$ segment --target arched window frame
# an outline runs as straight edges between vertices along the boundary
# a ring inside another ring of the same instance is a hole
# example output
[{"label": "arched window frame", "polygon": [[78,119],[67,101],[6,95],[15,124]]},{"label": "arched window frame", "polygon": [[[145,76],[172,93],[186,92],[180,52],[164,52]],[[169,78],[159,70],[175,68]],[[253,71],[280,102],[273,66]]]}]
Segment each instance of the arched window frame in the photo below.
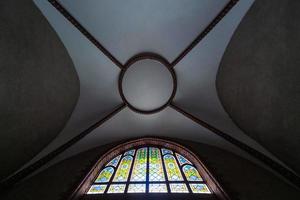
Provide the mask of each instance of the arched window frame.
[{"label": "arched window frame", "polygon": [[[119,155],[122,154],[131,149],[137,149],[150,146],[160,148],[165,148],[173,150],[175,159],[179,162],[175,153],[176,152],[187,158],[198,171],[205,182],[209,189],[213,193],[209,195],[216,197],[214,198],[224,200],[229,200],[230,198],[221,186],[197,156],[192,152],[185,147],[177,143],[168,140],[156,138],[142,138],[140,139],[132,140],[128,142],[123,143],[113,148],[99,158],[89,172],[74,191],[69,199],[71,200],[84,199],[85,196],[95,196],[91,199],[97,199],[98,194],[91,195],[86,193],[90,187],[95,181],[101,170],[104,169],[106,164]],[[138,195],[151,195],[156,193],[141,193]],[[188,164],[185,164],[179,167],[183,175],[182,168]],[[163,195],[177,195],[174,193],[166,193]],[[126,184],[128,188],[128,186],[130,177],[130,173]],[[188,183],[185,176],[184,177],[184,182]],[[122,156],[119,161],[118,165],[119,164],[124,156]],[[99,198],[100,199],[104,197],[102,193]],[[111,176],[110,184],[114,176],[114,175]],[[186,195],[195,195],[190,193],[186,193]],[[169,154],[164,154],[166,155],[161,155],[163,160],[164,156]],[[125,193],[121,193],[120,195],[128,195]],[[201,199],[201,195],[196,195]],[[166,182],[168,182],[167,176],[166,178]],[[133,162],[131,167],[133,167]],[[115,166],[115,171],[117,168]],[[135,158],[133,155],[133,159]],[[165,174],[166,177],[166,171]]]}]

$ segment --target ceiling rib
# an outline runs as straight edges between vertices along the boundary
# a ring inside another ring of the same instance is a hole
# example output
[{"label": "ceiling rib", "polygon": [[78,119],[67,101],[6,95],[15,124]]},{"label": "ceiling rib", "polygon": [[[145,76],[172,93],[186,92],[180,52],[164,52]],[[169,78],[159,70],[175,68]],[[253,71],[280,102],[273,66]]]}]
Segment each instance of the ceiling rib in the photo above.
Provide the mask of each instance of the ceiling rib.
[{"label": "ceiling rib", "polygon": [[176,66],[192,49],[211,31],[225,16],[233,7],[239,0],[230,0],[230,1],[220,12],[205,29],[189,44],[178,56],[172,63],[171,61],[170,67],[172,68]]},{"label": "ceiling rib", "polygon": [[126,107],[126,103],[123,103],[120,105],[115,109],[107,115],[94,124],[92,125],[88,128],[59,147],[42,158],[20,171],[5,180],[1,182],[0,187],[0,189],[5,188],[9,188],[15,184],[35,171],[51,160],[58,155],[64,151],[68,148],[76,143],[84,137],[103,124],[114,116]]},{"label": "ceiling rib", "polygon": [[238,140],[229,135],[229,134],[225,133],[204,121],[198,118],[174,104],[174,102],[170,102],[170,107],[188,118],[201,126],[202,126],[221,137],[227,141],[238,147],[251,155],[268,166],[269,167],[288,180],[293,184],[299,188],[300,188],[300,177],[293,172],[266,156],[262,153]]},{"label": "ceiling rib", "polygon": [[116,65],[121,69],[123,69],[123,64],[114,57],[102,44],[84,28],[68,11],[56,0],[48,0],[63,16],[79,30],[88,40],[92,43],[105,55]]}]

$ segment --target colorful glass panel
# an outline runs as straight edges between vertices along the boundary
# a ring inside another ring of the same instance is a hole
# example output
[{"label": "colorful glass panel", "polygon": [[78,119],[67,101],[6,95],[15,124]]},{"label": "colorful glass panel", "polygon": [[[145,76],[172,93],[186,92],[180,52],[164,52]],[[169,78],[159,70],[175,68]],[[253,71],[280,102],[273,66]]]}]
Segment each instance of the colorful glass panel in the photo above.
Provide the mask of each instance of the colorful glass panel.
[{"label": "colorful glass panel", "polygon": [[174,152],[168,149],[163,148],[161,149],[162,151],[162,155],[170,154],[174,154],[172,153]]},{"label": "colorful glass panel", "polygon": [[116,167],[121,157],[121,155],[120,155],[116,157],[108,163],[107,164],[106,166],[112,166]]},{"label": "colorful glass panel", "polygon": [[149,192],[152,193],[166,193],[168,192],[166,184],[149,184]]},{"label": "colorful glass panel", "polygon": [[129,180],[134,181],[146,181],[146,177],[147,163],[147,148],[142,148],[137,150],[135,159],[132,172],[131,179]]},{"label": "colorful glass panel", "polygon": [[170,186],[171,193],[187,193],[189,192],[187,188],[186,184],[182,183],[171,183]]},{"label": "colorful glass panel", "polygon": [[108,185],[92,185],[87,193],[88,194],[103,194],[107,186]]},{"label": "colorful glass panel", "polygon": [[146,184],[129,184],[128,191],[128,193],[145,193],[146,191]]},{"label": "colorful glass panel", "polygon": [[182,168],[185,175],[188,181],[203,181],[203,180],[200,175],[196,168],[190,165],[186,165]]},{"label": "colorful glass panel", "polygon": [[108,193],[124,193],[126,185],[124,184],[111,184],[107,192]]},{"label": "colorful glass panel", "polygon": [[134,156],[135,150],[133,149],[131,150],[130,150],[124,153],[124,157],[126,155],[129,155]]},{"label": "colorful glass panel", "polygon": [[169,181],[183,181],[183,178],[181,172],[174,156],[168,154],[164,156],[164,161],[166,168],[167,176]]},{"label": "colorful glass panel", "polygon": [[180,166],[182,166],[184,164],[192,164],[190,161],[183,156],[177,153],[175,153],[176,156],[179,162]]},{"label": "colorful glass panel", "polygon": [[119,165],[113,180],[113,182],[123,182],[127,181],[130,170],[130,168],[132,164],[133,157],[131,156],[124,156],[126,157],[122,158],[120,165]]},{"label": "colorful glass panel", "polygon": [[149,181],[165,181],[165,178],[163,169],[162,160],[160,152],[161,151],[157,148],[150,147],[149,150]]},{"label": "colorful glass panel", "polygon": [[114,171],[114,168],[112,167],[108,167],[104,168],[98,176],[96,180],[94,181],[97,183],[105,183],[109,182],[110,179]]},{"label": "colorful glass panel", "polygon": [[209,189],[206,184],[190,184],[191,189],[193,193],[204,193],[209,194],[211,193]]},{"label": "colorful glass panel", "polygon": [[[155,147],[145,147],[137,149],[133,149],[126,151],[123,155],[118,155],[106,164],[105,168],[101,170],[94,183],[88,190],[87,194],[119,193],[131,193],[146,193],[146,188],[148,193],[189,193],[190,190],[193,193],[211,194],[211,192],[198,171],[189,160],[180,154],[171,150],[163,148],[162,149]],[[171,182],[167,184],[166,178]],[[113,179],[112,183],[109,182]]]}]

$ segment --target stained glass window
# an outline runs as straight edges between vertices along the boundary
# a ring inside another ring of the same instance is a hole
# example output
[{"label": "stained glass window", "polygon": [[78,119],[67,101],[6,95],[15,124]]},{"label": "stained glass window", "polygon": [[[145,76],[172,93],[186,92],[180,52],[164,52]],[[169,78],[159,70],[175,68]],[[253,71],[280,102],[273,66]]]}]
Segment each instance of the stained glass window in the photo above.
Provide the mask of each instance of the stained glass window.
[{"label": "stained glass window", "polygon": [[97,178],[95,182],[98,183],[104,183],[109,182],[110,179],[114,171],[114,168],[112,167],[107,167],[103,169]]},{"label": "stained glass window", "polygon": [[144,147],[128,150],[117,156],[105,164],[103,168],[100,170],[93,183],[88,189],[87,194],[101,194],[124,193],[176,193],[211,194],[211,191],[197,169],[192,162],[178,152],[166,148],[162,148],[151,146]]}]

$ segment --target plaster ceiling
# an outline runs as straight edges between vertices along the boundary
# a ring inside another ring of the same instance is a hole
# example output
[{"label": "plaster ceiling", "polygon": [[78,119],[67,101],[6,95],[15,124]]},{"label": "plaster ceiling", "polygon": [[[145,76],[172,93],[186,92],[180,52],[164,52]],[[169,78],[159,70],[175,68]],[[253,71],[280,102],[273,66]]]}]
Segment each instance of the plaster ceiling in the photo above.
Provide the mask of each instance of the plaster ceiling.
[{"label": "plaster ceiling", "polygon": [[[173,64],[177,79],[177,92],[172,102],[180,107],[230,135],[230,136],[282,164],[278,159],[259,144],[241,131],[231,120],[222,107],[217,95],[215,83],[219,64],[226,47],[234,31],[252,4],[254,0],[240,0],[214,28],[181,59],[177,59],[186,47],[203,31],[225,6],[230,1],[220,0],[195,0],[185,1],[177,0],[161,1],[155,0],[151,1],[93,0],[84,1],[74,0],[60,0],[59,3],[92,35],[111,55],[101,51],[92,43],[55,8],[47,0],[34,0],[36,4],[50,23],[61,39],[73,61],[80,81],[80,95],[74,111],[64,129],[52,142],[23,167],[28,166],[62,145],[94,123],[108,114],[123,103],[118,90],[118,80],[122,65],[134,55],[145,52],[152,52],[165,58],[171,65]],[[163,136],[193,140],[222,148],[261,164],[251,156],[211,131],[201,126],[170,107],[164,109],[157,113],[147,115],[135,112],[127,107],[112,118],[55,158],[46,167],[73,155],[94,147],[123,139],[146,136]]]}]

